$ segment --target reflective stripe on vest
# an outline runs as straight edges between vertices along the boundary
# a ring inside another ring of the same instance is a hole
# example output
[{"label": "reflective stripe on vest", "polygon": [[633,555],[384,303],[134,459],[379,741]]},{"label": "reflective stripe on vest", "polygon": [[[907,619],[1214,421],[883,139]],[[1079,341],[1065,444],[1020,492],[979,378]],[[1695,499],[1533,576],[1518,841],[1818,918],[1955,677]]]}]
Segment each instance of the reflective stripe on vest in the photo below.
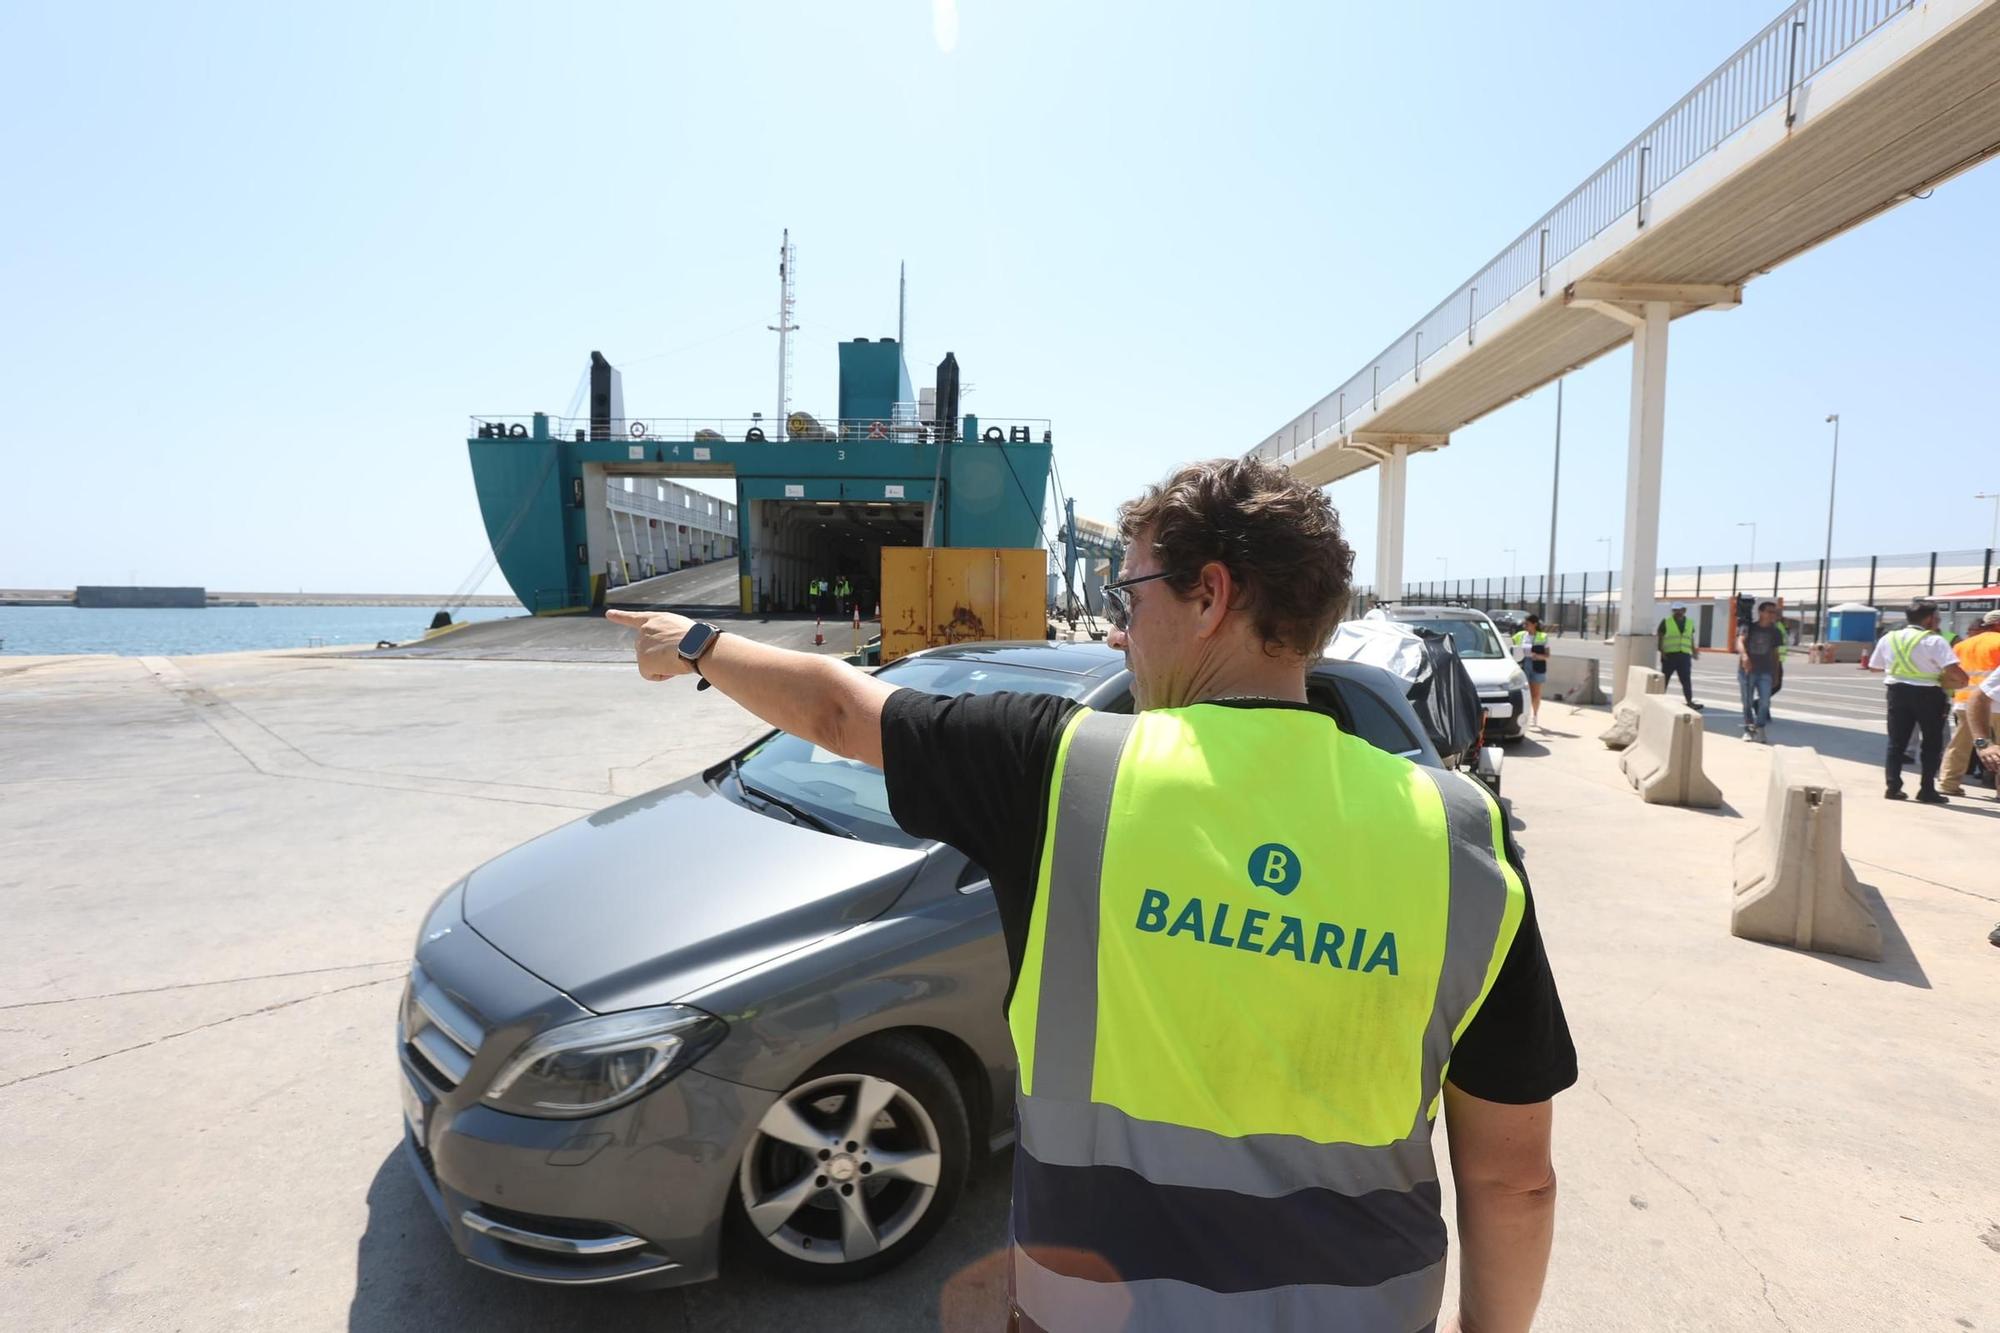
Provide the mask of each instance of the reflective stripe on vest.
[{"label": "reflective stripe on vest", "polygon": [[1891,678],[1936,686],[1940,679],[1940,672],[1924,672],[1915,665],[1913,654],[1915,646],[1933,632],[1918,626],[1907,626],[1888,635],[1893,659],[1887,673]]},{"label": "reflective stripe on vest", "polygon": [[1957,692],[1955,697],[1958,702],[1968,702],[1989,674],[2000,666],[2000,629],[1983,631],[1968,636],[1953,648],[1968,677],[1968,684]]},{"label": "reflective stripe on vest", "polygon": [[1685,620],[1677,627],[1674,618],[1670,616],[1661,622],[1661,652],[1666,653],[1693,654],[1695,627],[1692,620]]},{"label": "reflective stripe on vest", "polygon": [[[1438,1317],[1447,1247],[1430,1133],[1452,1047],[1481,1002],[1521,920],[1523,889],[1506,864],[1496,808],[1471,781],[1385,755],[1310,711],[1201,705],[1128,717],[1080,711],[1059,743],[1039,889],[1010,1020],[1021,1065],[1012,1265],[1015,1300],[1045,1330],[1248,1328],[1423,1329]],[[1272,777],[1271,753],[1284,754],[1284,779]]]}]

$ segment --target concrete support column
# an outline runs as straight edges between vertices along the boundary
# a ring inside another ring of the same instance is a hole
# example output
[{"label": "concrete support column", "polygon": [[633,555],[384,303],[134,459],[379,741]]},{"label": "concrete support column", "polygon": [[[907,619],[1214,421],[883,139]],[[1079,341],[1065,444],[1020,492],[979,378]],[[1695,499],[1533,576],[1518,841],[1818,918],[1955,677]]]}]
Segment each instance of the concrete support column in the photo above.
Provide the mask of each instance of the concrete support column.
[{"label": "concrete support column", "polygon": [[1623,697],[1627,668],[1633,665],[1656,666],[1654,633],[1658,617],[1653,589],[1658,569],[1660,494],[1663,454],[1664,414],[1670,306],[1665,300],[1648,300],[1640,304],[1640,318],[1634,322],[1629,434],[1618,631],[1613,644],[1613,700]]},{"label": "concrete support column", "polygon": [[1379,467],[1377,538],[1375,584],[1377,601],[1393,601],[1402,597],[1407,464],[1409,449],[1407,445],[1399,443],[1390,446],[1383,455]]}]

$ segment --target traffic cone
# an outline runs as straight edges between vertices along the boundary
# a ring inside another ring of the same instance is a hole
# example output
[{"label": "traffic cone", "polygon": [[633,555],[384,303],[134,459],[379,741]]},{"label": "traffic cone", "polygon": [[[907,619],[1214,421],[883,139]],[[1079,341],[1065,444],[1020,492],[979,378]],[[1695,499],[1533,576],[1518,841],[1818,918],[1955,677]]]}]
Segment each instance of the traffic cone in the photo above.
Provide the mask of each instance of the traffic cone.
[{"label": "traffic cone", "polygon": [[816,626],[814,640],[814,646],[823,646],[824,643],[822,619],[816,616]]}]

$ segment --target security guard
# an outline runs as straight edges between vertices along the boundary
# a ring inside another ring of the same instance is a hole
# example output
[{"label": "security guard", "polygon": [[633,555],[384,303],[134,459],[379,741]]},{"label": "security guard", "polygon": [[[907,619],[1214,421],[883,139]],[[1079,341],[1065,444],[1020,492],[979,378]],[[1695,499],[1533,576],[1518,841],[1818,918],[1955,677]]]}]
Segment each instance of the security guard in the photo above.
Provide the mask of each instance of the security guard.
[{"label": "security guard", "polygon": [[1983,730],[1973,723],[1969,706],[1982,683],[2000,664],[2000,610],[1986,612],[1973,633],[1952,647],[1968,678],[1967,686],[1957,691],[1954,702],[1954,712],[1957,723],[1944,759],[1939,790],[1950,796],[1964,795],[1962,781],[1972,764],[1975,745],[1981,740],[1995,740],[1990,724]]},{"label": "security guard", "polygon": [[1887,719],[1888,741],[1885,766],[1887,800],[1907,799],[1901,779],[1904,757],[1913,729],[1921,733],[1919,803],[1943,805],[1950,802],[1936,788],[1949,705],[1949,693],[1966,685],[1966,673],[1938,631],[1939,611],[1935,603],[1919,599],[1909,604],[1906,626],[1881,637],[1865,669],[1887,672]]},{"label": "security guard", "polygon": [[[1470,780],[1373,749],[1309,703],[1306,675],[1346,604],[1352,557],[1326,496],[1262,460],[1229,459],[1189,465],[1121,510],[1126,576],[1104,590],[1138,711],[1095,711],[1052,693],[927,694],[817,656],[789,653],[671,615],[614,614],[639,630],[639,670],[653,680],[694,671],[769,723],[884,772],[890,810],[905,832],[957,845],[989,876],[1013,976],[1008,1015],[1019,1064],[1011,1280],[1015,1326],[1027,1330],[1420,1330],[1437,1321],[1448,1241],[1430,1138],[1440,1106],[1450,1126],[1460,1239],[1460,1316],[1468,1328],[1525,1330],[1540,1295],[1554,1219],[1549,1099],[1576,1079],[1575,1058],[1518,860],[1496,805]],[[947,1148],[945,1190],[964,1169]]]},{"label": "security guard", "polygon": [[1671,603],[1670,615],[1658,624],[1657,641],[1663,672],[1670,683],[1678,676],[1687,706],[1697,709],[1703,707],[1693,698],[1691,682],[1691,668],[1696,647],[1694,622],[1688,618],[1686,603],[1679,601]]}]

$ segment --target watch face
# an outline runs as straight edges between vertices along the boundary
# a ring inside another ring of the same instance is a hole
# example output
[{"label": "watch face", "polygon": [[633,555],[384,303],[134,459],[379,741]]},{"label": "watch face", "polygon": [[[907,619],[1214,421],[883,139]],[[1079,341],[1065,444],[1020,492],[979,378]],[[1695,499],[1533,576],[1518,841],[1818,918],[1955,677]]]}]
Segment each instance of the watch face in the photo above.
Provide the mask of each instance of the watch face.
[{"label": "watch face", "polygon": [[693,660],[699,657],[719,631],[716,626],[703,622],[697,622],[685,634],[678,647],[678,653],[684,659]]}]

